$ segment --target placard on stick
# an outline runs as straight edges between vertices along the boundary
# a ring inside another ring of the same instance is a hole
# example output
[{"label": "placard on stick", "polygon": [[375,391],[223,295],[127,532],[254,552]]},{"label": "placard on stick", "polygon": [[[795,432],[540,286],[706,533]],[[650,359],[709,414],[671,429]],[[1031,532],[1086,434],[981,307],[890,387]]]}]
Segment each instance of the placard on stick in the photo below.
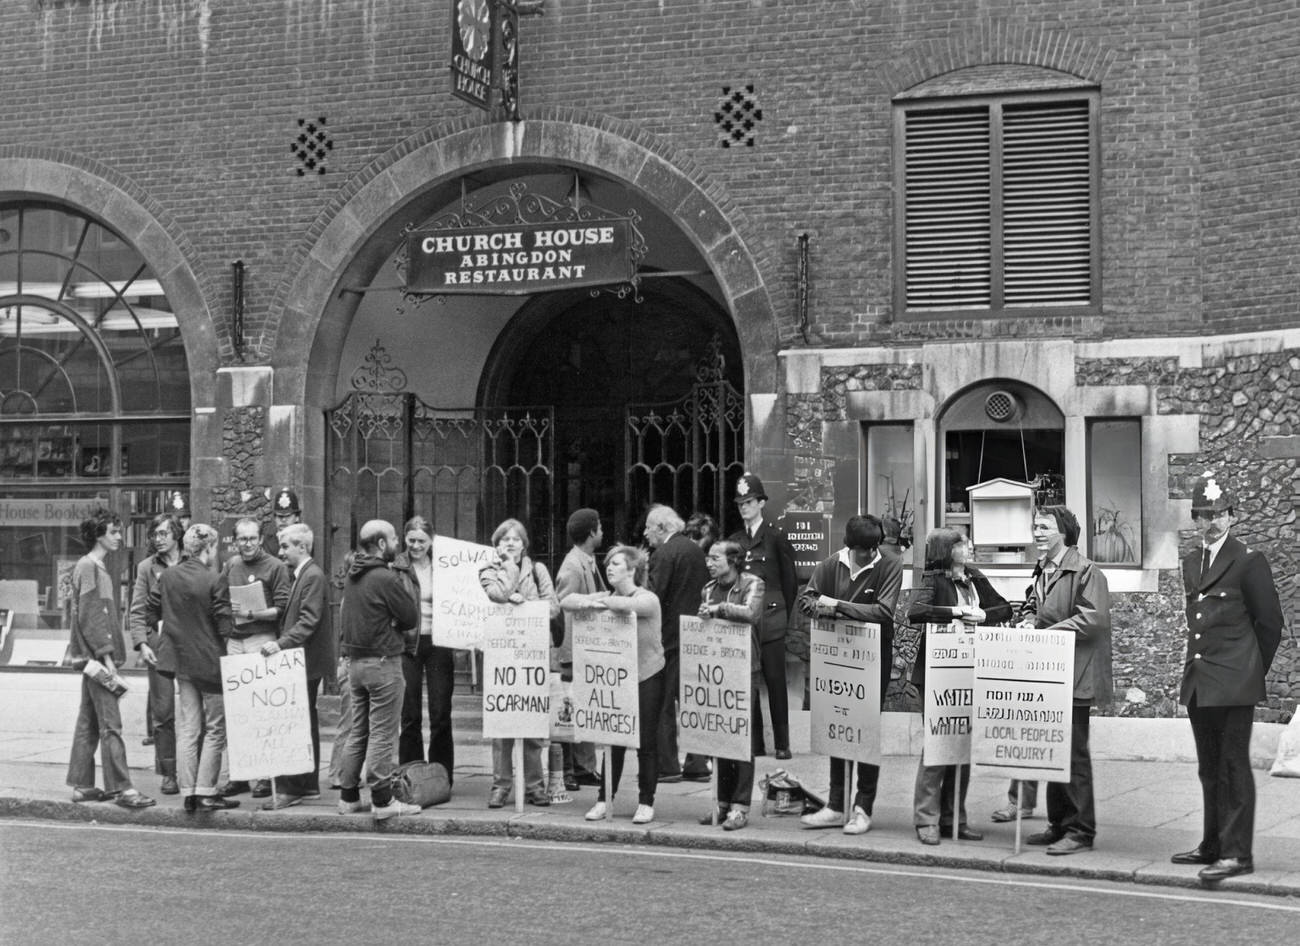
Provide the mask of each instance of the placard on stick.
[{"label": "placard on stick", "polygon": [[433,584],[432,595],[434,612],[432,631],[434,645],[459,649],[481,649],[490,611],[495,607],[479,583],[479,570],[485,563],[495,560],[497,554],[494,548],[436,534],[432,542]]},{"label": "placard on stick", "polygon": [[816,618],[811,623],[811,747],[814,752],[851,761],[880,764],[880,625]]},{"label": "placard on stick", "polygon": [[572,627],[574,686],[574,729],[577,740],[601,745],[619,745],[635,748],[639,746],[640,731],[636,632],[635,616],[631,613],[594,610],[575,612]]},{"label": "placard on stick", "polygon": [[549,635],[549,604],[545,601],[528,601],[515,605],[495,605],[489,613],[487,630],[484,636],[483,738],[547,738],[550,732]]},{"label": "placard on stick", "polygon": [[923,759],[926,766],[969,764],[971,755],[971,732],[974,674],[974,632],[964,628],[954,632],[951,625],[930,624],[926,629],[924,714],[923,719]]},{"label": "placard on stick", "polygon": [[311,772],[316,764],[313,755],[307,694],[306,662],[303,648],[288,648],[268,658],[256,653],[222,656],[220,660],[230,776],[234,780],[245,780]]},{"label": "placard on stick", "polygon": [[972,763],[979,769],[1009,778],[1069,782],[1073,689],[1074,633],[1067,631],[1009,628],[976,628]]},{"label": "placard on stick", "polygon": [[675,682],[679,687],[678,737],[681,750],[719,758],[749,760],[752,754],[751,654],[753,629],[747,624],[683,615],[680,619],[680,680]]}]

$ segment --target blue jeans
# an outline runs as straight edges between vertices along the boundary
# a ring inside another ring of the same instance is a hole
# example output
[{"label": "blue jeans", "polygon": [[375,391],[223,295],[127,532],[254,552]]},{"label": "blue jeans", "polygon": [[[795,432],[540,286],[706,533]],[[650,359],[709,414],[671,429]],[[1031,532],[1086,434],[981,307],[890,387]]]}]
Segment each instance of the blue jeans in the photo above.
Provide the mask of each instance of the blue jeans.
[{"label": "blue jeans", "polygon": [[221,772],[226,766],[226,735],[223,698],[220,692],[204,692],[188,679],[177,677],[178,688],[177,711],[178,743],[178,784],[183,795],[214,796],[221,781]]},{"label": "blue jeans", "polygon": [[352,729],[352,711],[349,678],[350,660],[346,657],[341,657],[338,661],[336,669],[336,682],[339,692],[339,716],[332,748],[328,774],[331,786],[335,788],[342,786],[341,778],[343,757]]},{"label": "blue jeans", "polygon": [[148,687],[148,706],[152,720],[152,734],[154,739],[155,771],[159,775],[176,777],[175,686],[173,679],[158,672],[154,667],[150,666],[147,671]]},{"label": "blue jeans", "polygon": [[108,792],[121,792],[133,788],[128,768],[124,743],[121,733],[122,725],[118,699],[106,689],[83,675],[80,707],[75,727],[66,783],[73,788],[95,788],[95,751],[100,747],[104,779],[104,789]]},{"label": "blue jeans", "polygon": [[914,825],[919,826],[940,826],[946,831],[953,825],[955,808],[957,815],[958,828],[967,827],[966,799],[972,770],[969,764],[961,766],[962,774],[959,791],[957,789],[957,765],[926,766],[922,760],[916,776],[914,792]]},{"label": "blue jeans", "polygon": [[340,783],[344,799],[353,801],[360,787],[363,764],[367,772],[366,783],[371,792],[372,804],[383,807],[391,800],[391,778],[397,766],[396,750],[404,688],[400,655],[389,657],[354,657],[350,659],[349,680],[353,725],[343,756]]},{"label": "blue jeans", "polygon": [[[503,790],[509,795],[514,783],[513,750],[516,739],[497,738],[492,740],[493,780],[493,788]],[[534,738],[524,738],[523,745],[524,787],[526,793],[538,792],[545,793],[545,784],[542,765],[542,755],[546,740]]]}]

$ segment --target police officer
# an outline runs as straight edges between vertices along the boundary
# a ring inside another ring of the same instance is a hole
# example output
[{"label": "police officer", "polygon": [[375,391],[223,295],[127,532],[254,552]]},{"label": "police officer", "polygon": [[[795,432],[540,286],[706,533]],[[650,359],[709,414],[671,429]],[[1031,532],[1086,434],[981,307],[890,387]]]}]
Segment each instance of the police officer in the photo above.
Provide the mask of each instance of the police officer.
[{"label": "police officer", "polygon": [[279,552],[278,532],[290,524],[302,523],[301,510],[297,494],[287,487],[282,487],[276,494],[272,502],[272,512],[273,524],[269,535],[265,536],[263,546],[269,554],[278,558]]},{"label": "police officer", "polygon": [[[764,519],[763,510],[768,498],[759,477],[746,471],[737,482],[735,499],[744,527],[730,536],[730,540],[739,544],[745,552],[743,571],[751,573],[764,581],[765,591],[762,614],[758,627],[762,676],[767,690],[775,744],[775,759],[791,759],[789,734],[787,685],[785,667],[785,641],[797,590],[794,551],[784,534]],[[756,703],[754,709],[753,744],[755,756],[766,755],[761,705]]]},{"label": "police officer", "polygon": [[1253,871],[1252,849],[1256,793],[1249,752],[1255,704],[1266,697],[1265,677],[1280,643],[1283,618],[1278,594],[1267,559],[1229,535],[1235,520],[1232,497],[1210,471],[1197,480],[1192,496],[1192,519],[1202,541],[1182,562],[1189,639],[1179,701],[1186,704],[1196,746],[1204,806],[1202,839],[1196,849],[1171,856],[1172,863],[1205,865],[1198,876],[1206,885]]}]

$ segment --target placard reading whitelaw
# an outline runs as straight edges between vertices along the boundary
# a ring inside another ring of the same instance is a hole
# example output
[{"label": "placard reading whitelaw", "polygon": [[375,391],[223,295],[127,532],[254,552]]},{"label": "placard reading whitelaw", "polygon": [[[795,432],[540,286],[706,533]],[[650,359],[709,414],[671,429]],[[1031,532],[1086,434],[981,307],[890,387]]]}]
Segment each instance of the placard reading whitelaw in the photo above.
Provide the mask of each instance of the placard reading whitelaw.
[{"label": "placard reading whitelaw", "polygon": [[433,607],[432,638],[435,645],[459,649],[476,649],[481,647],[489,615],[495,607],[480,584],[478,576],[482,565],[496,558],[497,552],[491,547],[436,534],[433,540],[431,552],[433,567]]},{"label": "placard reading whitelaw", "polygon": [[751,666],[752,630],[748,624],[682,615],[680,619],[679,655],[680,659],[678,739],[681,750],[719,758],[748,760],[752,755],[751,732]]},{"label": "placard reading whitelaw", "polygon": [[307,699],[306,659],[302,648],[289,648],[267,658],[256,653],[229,655],[220,659],[230,778],[237,781],[310,772],[315,767]]},{"label": "placard reading whitelaw", "polygon": [[483,738],[548,738],[550,727],[549,644],[549,604],[545,601],[527,601],[516,605],[500,605],[490,618],[484,638]]},{"label": "placard reading whitelaw", "polygon": [[619,745],[635,748],[639,746],[640,733],[636,629],[634,614],[602,610],[575,612],[572,627],[574,685],[574,727],[576,740],[601,745]]},{"label": "placard reading whitelaw", "polygon": [[971,722],[973,703],[974,663],[974,632],[968,629],[953,630],[953,625],[929,624],[926,628],[924,713],[923,720],[923,759],[926,766],[969,764],[971,756]]},{"label": "placard reading whitelaw", "polygon": [[1066,631],[1008,628],[976,628],[972,759],[974,767],[1003,777],[1063,782],[1069,781],[1073,687],[1074,634]]},{"label": "placard reading whitelaw", "polygon": [[852,761],[880,764],[880,625],[843,621],[830,621],[818,618],[811,622],[811,747],[814,752]]}]

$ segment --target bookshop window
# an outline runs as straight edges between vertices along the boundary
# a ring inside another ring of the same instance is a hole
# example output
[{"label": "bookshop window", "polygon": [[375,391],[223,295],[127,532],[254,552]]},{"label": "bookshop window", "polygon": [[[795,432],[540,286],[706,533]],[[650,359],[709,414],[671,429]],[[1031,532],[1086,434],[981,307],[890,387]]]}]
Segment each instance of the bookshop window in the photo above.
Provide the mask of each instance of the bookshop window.
[{"label": "bookshop window", "polygon": [[1097,419],[1089,422],[1087,428],[1089,518],[1087,526],[1089,557],[1099,563],[1136,566],[1142,563],[1142,498],[1141,493],[1142,459],[1141,423],[1138,419]]},{"label": "bookshop window", "polygon": [[10,631],[0,649],[0,663],[9,661],[19,631],[63,631],[66,615],[66,574],[84,552],[77,526],[99,504],[114,510],[123,519],[125,544],[107,563],[125,589],[133,564],[148,553],[148,518],[187,498],[190,457],[190,386],[178,322],[155,274],[138,251],[105,225],[68,207],[36,202],[0,202],[0,611],[8,611]]},{"label": "bookshop window", "polygon": [[[972,536],[979,557],[982,552],[980,537],[972,528],[969,488],[998,478],[1033,484],[1036,501],[1042,504],[1065,504],[1064,477],[1064,415],[1043,393],[1027,385],[1011,381],[992,381],[972,388],[955,398],[942,415],[939,425],[941,457],[939,522]],[[990,547],[982,561],[1018,561],[1024,557],[1023,551]]]}]

